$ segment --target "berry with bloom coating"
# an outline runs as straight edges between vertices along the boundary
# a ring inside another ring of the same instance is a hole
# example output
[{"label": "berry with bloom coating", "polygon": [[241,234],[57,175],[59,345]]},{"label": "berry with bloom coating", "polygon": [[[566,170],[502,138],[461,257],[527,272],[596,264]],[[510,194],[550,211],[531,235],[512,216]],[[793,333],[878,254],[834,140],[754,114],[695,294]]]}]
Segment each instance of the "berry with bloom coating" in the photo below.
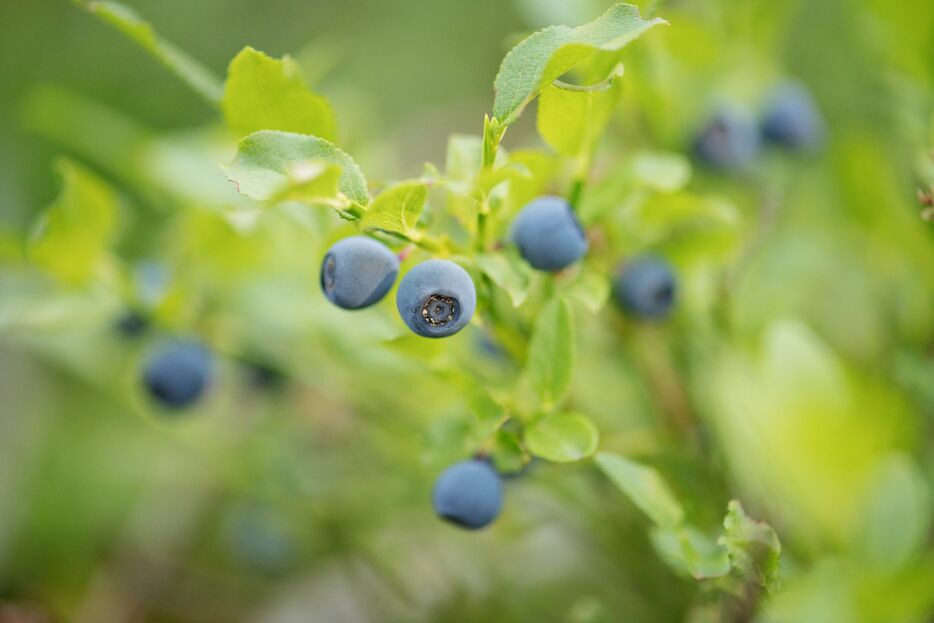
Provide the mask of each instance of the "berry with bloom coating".
[{"label": "berry with bloom coating", "polygon": [[725,108],[715,114],[697,137],[694,144],[694,154],[704,164],[715,169],[727,171],[740,170],[749,166],[758,153],[760,148],[759,131],[753,118],[744,111],[732,108]]},{"label": "berry with bloom coating", "polygon": [[337,306],[346,309],[361,309],[377,303],[390,291],[398,273],[398,258],[384,245],[373,239],[362,236],[355,236],[341,240],[332,246],[323,259],[320,276],[321,286],[328,299]]},{"label": "berry with bloom coating", "polygon": [[466,529],[477,530],[490,524],[498,515],[502,507],[503,491],[500,475],[488,461],[480,459],[469,459],[455,464],[446,469],[437,479],[432,494],[433,507],[439,517]]},{"label": "berry with bloom coating", "polygon": [[512,225],[512,238],[524,259],[535,269],[552,272],[562,270],[580,259],[588,249],[587,239],[581,226],[569,203],[563,198],[555,196],[544,196],[533,200],[522,208]]},{"label": "berry with bloom coating", "polygon": [[476,291],[472,280],[467,272],[453,261],[433,259],[417,265],[404,276],[397,291],[397,308],[401,317],[410,329],[421,336],[435,338],[450,336],[458,332],[471,320],[476,304]]},{"label": "berry with bloom coating", "polygon": [[163,406],[172,409],[180,409],[190,406],[198,400],[209,385],[212,373],[212,358],[207,349],[199,343],[180,341],[164,345],[146,362],[143,372],[143,382],[150,395]]},{"label": "berry with bloom coating", "polygon": [[634,261],[622,267],[614,280],[613,287],[614,297],[621,308],[635,315],[646,318],[658,318],[666,316],[670,311],[675,301],[677,287],[675,274],[668,263],[658,258],[646,257]]},{"label": "berry with bloom coating", "polygon": [[761,123],[762,136],[768,141],[789,149],[803,151],[810,151],[819,147],[824,137],[824,121],[809,91],[801,84],[790,82],[781,85],[774,90],[764,111]]}]

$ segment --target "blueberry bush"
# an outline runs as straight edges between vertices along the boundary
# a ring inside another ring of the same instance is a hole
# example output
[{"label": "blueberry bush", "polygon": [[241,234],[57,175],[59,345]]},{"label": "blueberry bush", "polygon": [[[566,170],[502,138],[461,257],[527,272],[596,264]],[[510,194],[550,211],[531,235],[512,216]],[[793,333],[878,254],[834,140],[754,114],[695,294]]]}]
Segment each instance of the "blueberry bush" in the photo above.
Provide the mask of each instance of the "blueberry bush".
[{"label": "blueberry bush", "polygon": [[[242,46],[222,72],[177,45],[133,8],[113,1],[75,0],[67,5],[89,37],[123,36],[120,50],[163,67],[158,79],[182,85],[206,112],[194,129],[160,129],[65,85],[33,84],[21,95],[20,120],[31,139],[53,147],[58,194],[46,208],[0,230],[0,388],[0,621],[611,621],[924,623],[934,617],[934,551],[931,519],[934,467],[934,7],[925,2],[712,2],[574,3],[517,1],[512,8],[523,22],[489,70],[494,94],[466,131],[439,133],[423,112],[397,137],[367,121],[375,104],[340,78],[342,46],[323,37],[293,57]],[[434,142],[439,159],[416,163],[394,156],[416,141]],[[393,57],[392,18],[366,62]],[[144,106],[157,112],[169,105],[157,89]],[[403,96],[430,97],[433,82]]]}]

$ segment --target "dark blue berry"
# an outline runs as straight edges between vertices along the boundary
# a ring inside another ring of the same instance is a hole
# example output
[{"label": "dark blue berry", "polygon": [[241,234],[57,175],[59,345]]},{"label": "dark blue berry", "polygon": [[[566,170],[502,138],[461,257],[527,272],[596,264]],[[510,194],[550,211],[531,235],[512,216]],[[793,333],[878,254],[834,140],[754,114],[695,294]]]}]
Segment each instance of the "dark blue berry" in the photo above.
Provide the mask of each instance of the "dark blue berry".
[{"label": "dark blue berry", "polygon": [[370,238],[362,236],[354,236],[340,241],[332,246],[323,259],[320,276],[321,286],[328,299],[337,306],[346,309],[358,309],[370,306],[381,300],[390,290],[398,273],[398,258],[384,245]]},{"label": "dark blue berry", "polygon": [[647,318],[660,318],[668,315],[676,299],[677,287],[675,274],[668,263],[658,258],[646,257],[634,261],[623,266],[614,280],[613,291],[616,301],[623,309],[636,316]]},{"label": "dark blue berry", "polygon": [[733,108],[724,108],[715,113],[698,135],[694,144],[694,154],[702,164],[714,169],[726,171],[736,171],[749,167],[760,150],[759,131],[753,118],[745,111]]},{"label": "dark blue berry", "polygon": [[474,530],[487,526],[497,517],[502,507],[503,489],[500,476],[495,469],[488,461],[481,459],[470,459],[455,464],[445,470],[438,478],[433,489],[432,498],[434,510],[441,518],[464,528]]},{"label": "dark blue berry", "polygon": [[164,407],[171,409],[181,409],[192,405],[200,398],[210,383],[213,365],[211,355],[205,347],[195,342],[179,341],[164,345],[152,355],[145,365],[143,373],[143,382],[151,397]]},{"label": "dark blue berry", "polygon": [[771,94],[764,109],[761,124],[761,135],[769,142],[792,150],[809,151],[816,149],[822,144],[825,132],[824,122],[819,110],[809,91],[800,83],[788,82],[777,87]]},{"label": "dark blue berry", "polygon": [[432,259],[415,266],[402,278],[397,293],[397,308],[401,317],[411,330],[422,336],[436,338],[449,336],[459,332],[470,320],[476,307],[476,291],[472,280],[465,270],[452,261]]},{"label": "dark blue berry", "polygon": [[524,206],[517,216],[512,227],[512,238],[522,256],[533,267],[539,270],[552,272],[561,270],[579,260],[586,253],[588,246],[585,234],[569,203],[565,199],[555,196],[544,196],[536,199]]}]

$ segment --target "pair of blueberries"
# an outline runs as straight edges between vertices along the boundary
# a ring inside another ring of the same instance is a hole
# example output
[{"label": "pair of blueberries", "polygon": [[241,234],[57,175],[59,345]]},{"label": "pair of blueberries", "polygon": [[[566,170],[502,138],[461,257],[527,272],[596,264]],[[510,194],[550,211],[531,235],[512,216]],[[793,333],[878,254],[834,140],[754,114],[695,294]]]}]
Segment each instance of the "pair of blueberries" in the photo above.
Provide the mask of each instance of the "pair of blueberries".
[{"label": "pair of blueberries", "polygon": [[694,146],[694,153],[700,161],[712,168],[726,171],[739,170],[747,166],[756,156],[763,140],[788,150],[802,152],[814,151],[823,143],[825,132],[824,121],[810,92],[801,84],[794,82],[786,82],[775,89],[768,99],[759,123],[746,111],[733,107],[723,108],[716,113],[697,137]]}]

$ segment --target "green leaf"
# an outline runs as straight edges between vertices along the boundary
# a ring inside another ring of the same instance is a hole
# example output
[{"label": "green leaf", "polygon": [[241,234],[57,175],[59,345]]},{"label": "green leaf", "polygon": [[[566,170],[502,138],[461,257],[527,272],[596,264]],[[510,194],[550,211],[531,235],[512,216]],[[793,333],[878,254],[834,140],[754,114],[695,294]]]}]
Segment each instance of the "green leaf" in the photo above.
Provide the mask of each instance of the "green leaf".
[{"label": "green leaf", "polygon": [[516,473],[522,470],[530,461],[530,456],[523,448],[517,436],[514,432],[506,430],[498,430],[495,435],[489,453],[498,471],[502,473]]},{"label": "green leaf", "polygon": [[616,454],[601,451],[595,458],[597,464],[622,492],[660,528],[675,528],[683,523],[684,513],[682,506],[659,473],[655,469],[632,461]]},{"label": "green leaf", "polygon": [[31,261],[62,280],[74,284],[84,283],[99,274],[109,256],[109,245],[116,230],[117,207],[118,197],[110,186],[86,169],[66,159],[56,161],[55,167],[63,180],[63,188],[58,197],[39,220],[30,242],[28,255]]},{"label": "green leaf", "polygon": [[583,270],[574,282],[565,288],[563,292],[568,297],[580,303],[593,313],[599,312],[608,300],[611,288],[610,281],[606,276],[591,270]]},{"label": "green leaf", "polygon": [[302,180],[302,172],[313,163],[323,162],[339,166],[341,170],[338,180],[339,195],[335,199],[346,199],[362,206],[368,203],[367,183],[360,169],[350,156],[331,143],[318,137],[262,129],[244,138],[238,143],[238,153],[233,163],[222,168],[227,176],[234,184],[238,192],[254,199],[265,201],[273,201],[291,191],[296,179]]},{"label": "green leaf", "polygon": [[135,42],[181,79],[193,90],[209,103],[216,106],[220,104],[223,89],[220,79],[202,64],[169,42],[159,37],[150,24],[144,21],[134,10],[120,3],[105,1],[73,0],[76,4],[114,27]]},{"label": "green leaf", "polygon": [[590,152],[605,129],[620,98],[622,92],[618,81],[612,78],[606,82],[594,87],[576,87],[556,82],[545,87],[541,94],[538,105],[537,128],[543,140],[560,155],[572,156]]},{"label": "green leaf", "polygon": [[578,461],[590,456],[596,451],[599,440],[599,432],[591,420],[583,415],[572,413],[560,413],[540,419],[527,428],[524,439],[527,447],[532,454],[553,462],[564,463]]},{"label": "green leaf", "polygon": [[560,401],[568,391],[572,375],[574,352],[574,336],[573,313],[569,304],[560,297],[555,297],[546,305],[537,319],[529,346],[527,369],[528,376],[532,386],[537,392],[546,408]]},{"label": "green leaf", "polygon": [[493,111],[494,117],[504,128],[514,122],[526,105],[530,102],[548,85],[578,64],[596,55],[615,56],[624,46],[655,25],[667,22],[661,19],[643,20],[639,15],[637,6],[620,3],[615,5],[593,22],[574,28],[563,26],[553,26],[532,34],[511,50],[504,59],[494,82],[495,96]]},{"label": "green leaf", "polygon": [[526,263],[520,259],[516,251],[508,249],[502,252],[477,255],[475,260],[480,270],[508,295],[514,307],[519,307],[527,298],[532,282],[531,270]]},{"label": "green leaf", "polygon": [[334,112],[326,99],[310,91],[306,84],[300,66],[289,55],[278,60],[247,46],[230,63],[221,106],[228,127],[239,137],[261,130],[277,130],[311,135],[333,141],[336,136],[336,120]]},{"label": "green leaf", "polygon": [[376,197],[361,219],[361,226],[365,229],[373,229],[400,234],[414,241],[420,239],[421,235],[417,228],[417,223],[427,199],[428,191],[426,183],[421,181],[407,181],[390,186]]},{"label": "green leaf", "polygon": [[728,503],[728,511],[724,520],[724,535],[717,541],[726,548],[733,572],[741,577],[755,582],[769,591],[776,589],[779,583],[779,567],[781,552],[781,546],[777,535],[771,526],[766,523],[753,520],[747,516],[739,501],[733,500]]},{"label": "green leaf", "polygon": [[680,573],[686,574],[698,580],[722,577],[730,573],[730,562],[725,550],[714,540],[691,526],[684,526],[675,528],[656,528],[651,531],[650,536],[653,545],[660,556],[671,568]]},{"label": "green leaf", "polygon": [[671,193],[683,189],[691,178],[691,165],[689,160],[681,154],[658,152],[640,152],[632,161],[632,173],[637,182],[659,192]]}]

